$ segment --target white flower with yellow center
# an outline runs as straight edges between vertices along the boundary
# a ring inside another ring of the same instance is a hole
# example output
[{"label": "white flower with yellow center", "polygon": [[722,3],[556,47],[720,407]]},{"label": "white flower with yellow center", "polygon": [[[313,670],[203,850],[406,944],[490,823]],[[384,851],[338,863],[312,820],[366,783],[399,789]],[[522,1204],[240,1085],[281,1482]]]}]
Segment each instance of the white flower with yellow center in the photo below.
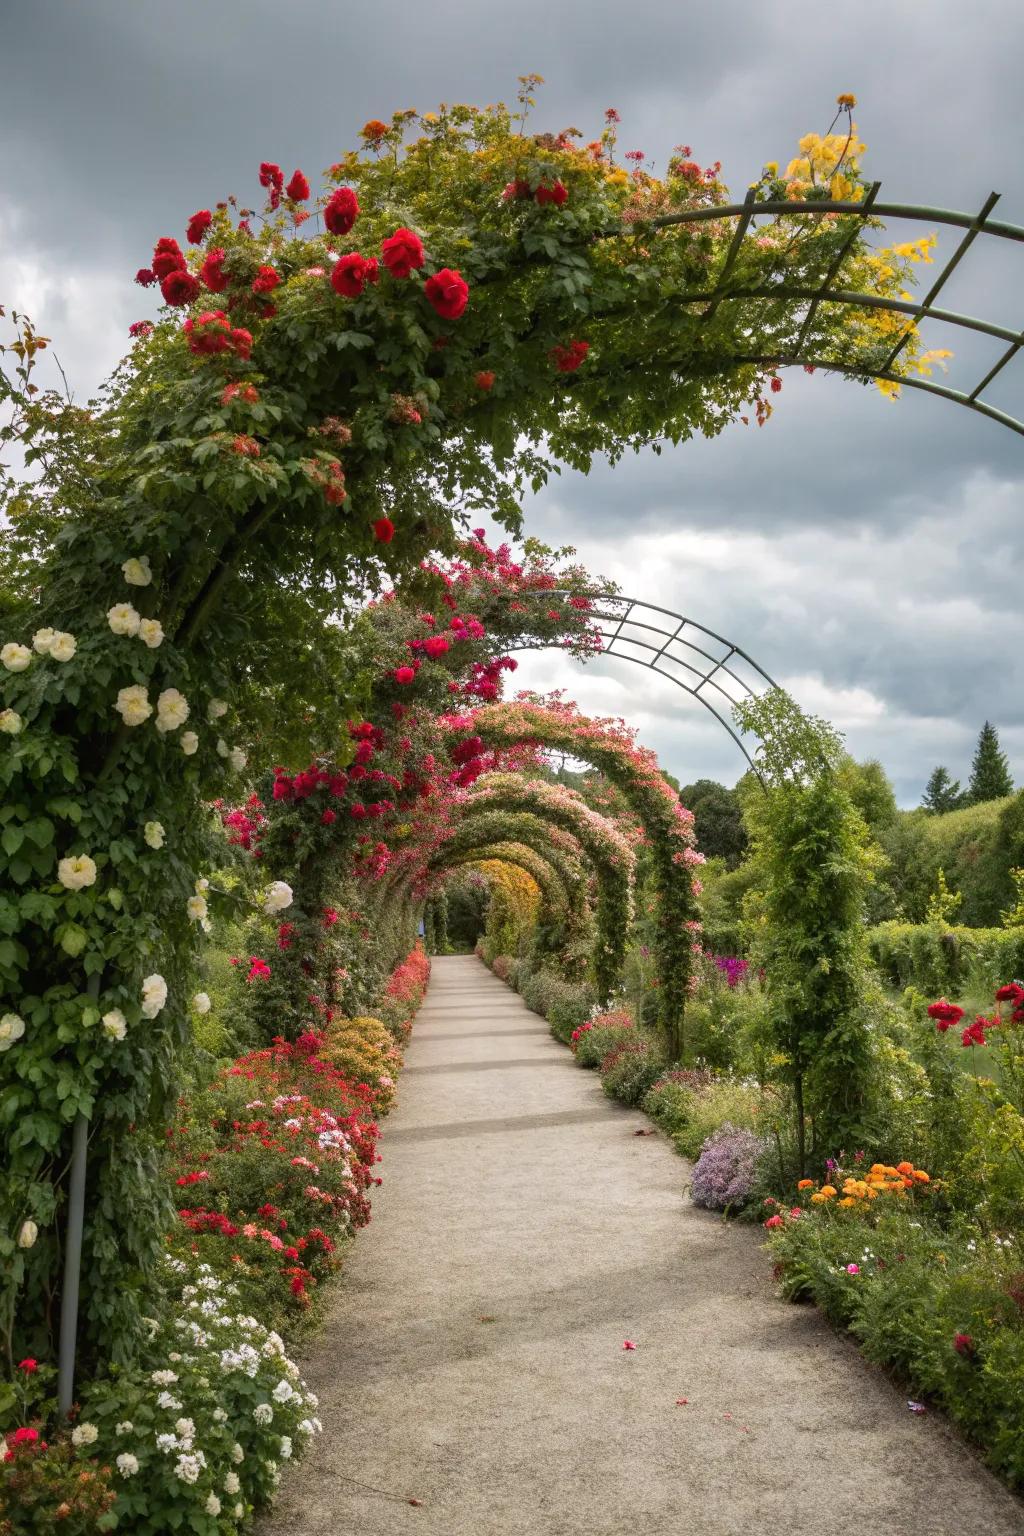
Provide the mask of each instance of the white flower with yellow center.
[{"label": "white flower with yellow center", "polygon": [[152,581],[152,573],[148,556],[144,556],[127,559],[121,567],[125,581],[130,585],[142,587],[150,585]]},{"label": "white flower with yellow center", "polygon": [[139,614],[131,603],[122,603],[112,606],[107,613],[108,624],[111,630],[115,635],[132,637],[138,634],[141,621]]},{"label": "white flower with yellow center", "polygon": [[135,727],[145,722],[153,714],[153,705],[149,702],[147,689],[141,685],[132,685],[120,689],[118,693],[115,708],[121,715],[124,724],[129,727]]},{"label": "white flower with yellow center", "polygon": [[156,820],[150,820],[144,824],[144,840],[149,847],[155,850],[159,850],[164,846],[165,838],[165,830],[162,824]]},{"label": "white flower with yellow center", "polygon": [[145,1018],[152,1019],[156,1017],[165,1005],[168,993],[166,981],[158,972],[144,978],[142,990],[142,1013]]},{"label": "white flower with yellow center", "polygon": [[58,879],[63,886],[70,890],[77,890],[95,883],[97,876],[97,867],[94,860],[86,854],[62,858],[58,864]]},{"label": "white flower with yellow center", "polygon": [[164,634],[160,620],[152,618],[147,618],[140,621],[138,633],[140,638],[148,648],[154,649],[160,646],[164,638]]},{"label": "white flower with yellow center", "polygon": [[156,727],[162,734],[178,729],[189,717],[189,705],[183,694],[178,689],[170,688],[160,693],[157,700],[157,710]]},{"label": "white flower with yellow center", "polygon": [[206,898],[198,894],[189,898],[187,902],[187,910],[190,921],[199,922],[207,917],[208,910]]},{"label": "white flower with yellow center", "polygon": [[199,738],[196,732],[190,730],[183,733],[180,739],[180,743],[183,753],[188,756],[195,754],[198,749],[199,743]]},{"label": "white flower with yellow center", "polygon": [[86,1446],[95,1443],[98,1437],[98,1428],[93,1424],[85,1422],[76,1426],[71,1435],[72,1443],[76,1446]]},{"label": "white flower with yellow center", "polygon": [[13,735],[19,734],[23,728],[23,719],[15,710],[8,708],[0,711],[0,732]]},{"label": "white flower with yellow center", "polygon": [[117,1041],[123,1041],[127,1031],[127,1020],[122,1010],[115,1008],[104,1015],[101,1022],[105,1035]]},{"label": "white flower with yellow center", "polygon": [[77,642],[74,636],[66,632],[57,632],[49,648],[49,654],[52,660],[64,663],[72,659],[77,649]]},{"label": "white flower with yellow center", "polygon": [[23,672],[30,665],[32,658],[32,653],[29,648],[16,642],[7,642],[0,650],[0,662],[9,672]]},{"label": "white flower with yellow center", "polygon": [[0,1019],[0,1053],[7,1051],[25,1034],[25,1023],[21,1017],[13,1013],[6,1013]]},{"label": "white flower with yellow center", "polygon": [[58,632],[51,627],[38,629],[33,636],[33,647],[36,652],[41,655],[49,654]]}]

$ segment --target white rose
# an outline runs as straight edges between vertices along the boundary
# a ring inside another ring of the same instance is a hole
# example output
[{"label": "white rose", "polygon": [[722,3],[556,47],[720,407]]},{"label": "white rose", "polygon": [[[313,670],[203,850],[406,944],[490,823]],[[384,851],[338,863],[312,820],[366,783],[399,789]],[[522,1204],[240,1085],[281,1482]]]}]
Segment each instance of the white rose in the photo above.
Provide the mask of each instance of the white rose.
[{"label": "white rose", "polygon": [[240,772],[244,770],[247,765],[247,755],[240,747],[233,747],[228,754],[228,762],[233,771]]},{"label": "white rose", "polygon": [[0,711],[0,732],[15,735],[19,734],[23,728],[23,719],[14,709],[8,708]]},{"label": "white rose", "polygon": [[139,614],[131,603],[121,603],[113,606],[107,612],[108,623],[111,630],[115,635],[124,636],[134,636],[138,634],[141,621]]},{"label": "white rose", "polygon": [[218,698],[212,698],[209,702],[207,708],[207,720],[212,723],[227,713],[229,706],[227,702]]},{"label": "white rose", "polygon": [[192,1001],[193,1007],[196,1013],[203,1015],[209,1013],[211,1006],[211,1000],[208,994],[204,992],[199,992],[194,995]]},{"label": "white rose", "polygon": [[147,689],[141,685],[132,685],[120,689],[118,693],[115,708],[121,715],[125,725],[131,727],[137,726],[145,722],[153,713],[153,707],[149,701]]},{"label": "white rose", "polygon": [[148,556],[144,556],[127,559],[121,567],[125,581],[130,585],[144,587],[149,585],[152,581],[152,573]]},{"label": "white rose", "polygon": [[58,633],[50,626],[37,630],[33,636],[33,648],[40,655],[48,655]]},{"label": "white rose", "polygon": [[32,652],[25,646],[12,641],[0,648],[0,662],[8,670],[12,672],[22,672],[30,665],[32,658]]},{"label": "white rose", "polygon": [[208,1496],[205,1503],[205,1509],[206,1513],[213,1517],[219,1516],[221,1509],[221,1502],[217,1495],[211,1492]]},{"label": "white rose", "polygon": [[140,620],[138,632],[139,636],[148,648],[154,649],[160,646],[164,638],[164,633],[160,621],[152,618]]},{"label": "white rose", "polygon": [[184,696],[178,689],[170,688],[160,693],[157,700],[157,710],[156,729],[163,733],[175,730],[185,722],[189,715],[189,706]]},{"label": "white rose", "polygon": [[19,1232],[17,1244],[20,1249],[29,1249],[34,1246],[38,1236],[38,1226],[32,1219],[27,1219],[23,1223]]},{"label": "white rose", "polygon": [[194,883],[194,888],[197,893],[201,893],[209,890],[210,886],[209,878],[204,877],[198,877]]},{"label": "white rose", "polygon": [[26,1027],[23,1019],[12,1011],[3,1015],[0,1019],[0,1052],[5,1052],[24,1035]]},{"label": "white rose", "polygon": [[119,1436],[133,1432],[134,1428],[132,1421],[123,1421],[116,1424],[115,1429],[115,1433]]},{"label": "white rose", "polygon": [[223,758],[227,758],[231,750],[224,739],[220,738],[217,742],[216,747],[217,753]]},{"label": "white rose", "polygon": [[168,992],[166,981],[159,973],[155,973],[144,979],[142,990],[142,1013],[145,1018],[152,1019],[157,1016],[166,1003]]},{"label": "white rose", "polygon": [[180,739],[180,744],[185,755],[193,755],[197,751],[199,744],[199,736],[193,731],[188,731],[183,733]]},{"label": "white rose", "polygon": [[93,1424],[85,1422],[74,1428],[71,1436],[72,1442],[75,1446],[85,1446],[93,1444],[98,1439],[98,1428]]},{"label": "white rose", "polygon": [[104,1015],[102,1019],[102,1026],[104,1031],[109,1037],[118,1041],[123,1041],[126,1035],[127,1027],[127,1021],[122,1010],[115,1008]]},{"label": "white rose", "polygon": [[53,660],[60,662],[67,662],[74,656],[77,646],[77,642],[74,636],[66,632],[57,632],[49,648],[49,654]]},{"label": "white rose", "polygon": [[198,922],[206,918],[208,910],[206,899],[201,895],[194,895],[188,899],[187,906],[188,915],[191,921]]},{"label": "white rose", "polygon": [[137,1458],[132,1454],[127,1452],[119,1455],[116,1459],[116,1466],[121,1476],[125,1478],[131,1477],[138,1473],[140,1465]]},{"label": "white rose", "polygon": [[58,864],[58,879],[63,886],[70,890],[77,890],[95,883],[97,876],[97,867],[94,860],[86,854],[62,858]]},{"label": "white rose", "polygon": [[293,900],[293,890],[287,882],[279,880],[273,882],[268,889],[264,900],[263,909],[266,914],[271,916],[289,907]]},{"label": "white rose", "polygon": [[144,824],[144,839],[147,845],[157,851],[163,847],[165,839],[165,830],[160,822],[156,820],[150,820]]}]

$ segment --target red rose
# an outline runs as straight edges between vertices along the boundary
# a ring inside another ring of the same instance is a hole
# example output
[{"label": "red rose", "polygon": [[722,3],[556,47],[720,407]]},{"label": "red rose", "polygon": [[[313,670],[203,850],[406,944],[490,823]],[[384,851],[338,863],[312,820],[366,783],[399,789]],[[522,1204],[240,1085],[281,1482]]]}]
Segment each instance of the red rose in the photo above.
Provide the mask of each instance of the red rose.
[{"label": "red rose", "polygon": [[1000,1002],[1012,1002],[1016,1007],[1024,1003],[1024,987],[1014,983],[1010,983],[999,988],[995,993],[995,999]]},{"label": "red rose", "polygon": [[568,192],[561,180],[557,180],[552,184],[542,183],[537,189],[535,196],[537,204],[542,206],[552,204],[560,207],[567,201]]},{"label": "red rose", "polygon": [[337,235],[345,235],[351,230],[360,211],[356,194],[349,187],[340,187],[334,192],[323,210],[325,226],[330,233]]},{"label": "red rose", "polygon": [[155,272],[147,268],[138,269],[134,281],[142,287],[151,287],[157,280]]},{"label": "red rose", "polygon": [[488,370],[481,370],[475,376],[474,381],[477,388],[484,392],[488,392],[492,389],[495,382],[495,373]]},{"label": "red rose", "polygon": [[200,292],[199,280],[186,271],[176,270],[169,273],[161,282],[161,291],[166,302],[170,305],[179,307],[193,302]]},{"label": "red rose", "polygon": [[229,279],[223,269],[226,252],[223,248],[215,248],[209,251],[199,273],[200,280],[210,291],[218,293],[223,291],[228,285]]},{"label": "red rose", "polygon": [[260,265],[257,276],[253,281],[251,286],[253,294],[262,294],[271,292],[280,284],[281,278],[273,267],[266,265]]},{"label": "red rose", "polygon": [[407,666],[403,666],[395,670],[393,674],[395,681],[401,685],[408,685],[414,680],[416,674],[414,668]]},{"label": "red rose", "polygon": [[18,1370],[26,1374],[33,1374],[37,1372],[38,1368],[38,1362],[33,1358],[27,1358],[18,1363]]},{"label": "red rose", "polygon": [[468,285],[457,270],[445,268],[427,279],[424,288],[425,295],[437,314],[446,319],[460,318],[466,308],[469,295]]},{"label": "red rose", "polygon": [[250,358],[253,339],[251,333],[243,328],[235,328],[230,331],[230,342],[237,355],[245,361]]},{"label": "red rose", "polygon": [[366,259],[358,253],[350,253],[339,258],[331,274],[331,285],[339,295],[347,297],[357,297],[361,294],[366,283],[375,283],[378,279],[378,267],[375,259]]},{"label": "red rose", "polygon": [[323,811],[320,822],[324,825],[332,825],[337,819],[335,812],[328,808]]},{"label": "red rose", "polygon": [[186,233],[188,244],[199,245],[212,224],[212,216],[210,210],[199,210],[193,215],[188,224]]},{"label": "red rose", "polygon": [[366,806],[360,802],[353,802],[349,808],[349,812],[350,816],[359,819],[366,816]]},{"label": "red rose", "polygon": [[588,354],[590,346],[588,342],[580,340],[573,340],[567,345],[559,344],[551,348],[548,355],[558,371],[562,373],[569,373],[574,372],[582,365]]},{"label": "red rose", "polygon": [[373,523],[374,536],[377,541],[387,544],[392,541],[396,527],[388,517],[382,517]]},{"label": "red rose", "polygon": [[436,659],[449,651],[449,642],[444,636],[434,635],[425,639],[423,643],[423,650],[429,658]]},{"label": "red rose", "polygon": [[280,191],[283,186],[283,173],[278,165],[263,161],[260,166],[259,177],[260,185],[266,188]]},{"label": "red rose", "polygon": [[936,1002],[932,1003],[927,1010],[928,1015],[935,1021],[936,1027],[940,1032],[946,1032],[964,1016],[964,1010],[957,1005],[949,1003],[945,998],[941,998]]},{"label": "red rose", "polygon": [[421,239],[412,231],[403,227],[396,230],[394,234],[381,242],[382,259],[385,266],[392,276],[399,279],[408,278],[412,271],[424,265],[424,253]]},{"label": "red rose", "polygon": [[186,265],[184,256],[177,241],[172,237],[162,237],[156,242],[152,264],[152,269],[157,279],[162,280],[173,271],[184,269]]},{"label": "red rose", "polygon": [[285,189],[288,197],[294,201],[304,201],[310,197],[310,185],[304,174],[297,168]]}]

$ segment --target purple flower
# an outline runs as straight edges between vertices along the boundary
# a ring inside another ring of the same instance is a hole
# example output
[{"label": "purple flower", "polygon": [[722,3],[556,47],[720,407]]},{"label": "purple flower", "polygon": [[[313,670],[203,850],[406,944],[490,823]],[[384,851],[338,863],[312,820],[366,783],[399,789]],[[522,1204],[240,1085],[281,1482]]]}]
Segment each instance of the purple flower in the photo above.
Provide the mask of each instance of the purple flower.
[{"label": "purple flower", "polygon": [[727,1122],[705,1141],[694,1170],[690,1188],[691,1199],[695,1205],[708,1209],[721,1210],[743,1206],[752,1198],[758,1162],[767,1148],[767,1142],[752,1131],[737,1128]]}]

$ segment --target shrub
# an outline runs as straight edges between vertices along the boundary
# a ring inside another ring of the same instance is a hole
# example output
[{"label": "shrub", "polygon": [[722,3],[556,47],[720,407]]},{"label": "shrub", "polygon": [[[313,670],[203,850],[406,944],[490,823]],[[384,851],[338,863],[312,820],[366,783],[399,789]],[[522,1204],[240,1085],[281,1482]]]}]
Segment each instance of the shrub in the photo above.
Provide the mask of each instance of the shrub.
[{"label": "shrub", "polygon": [[651,1037],[641,1037],[627,1040],[606,1054],[600,1066],[602,1088],[607,1096],[630,1106],[639,1105],[654,1082],[664,1070],[664,1057],[658,1043]]},{"label": "shrub", "polygon": [[659,1077],[645,1095],[641,1108],[668,1134],[674,1136],[688,1125],[692,1117],[694,1100],[697,1092],[710,1086],[714,1077],[709,1069],[676,1069]]},{"label": "shrub", "polygon": [[980,928],[932,923],[912,924],[888,921],[867,931],[871,957],[887,983],[901,989],[912,986],[925,993],[986,995],[1008,976],[1024,974],[1024,928]]},{"label": "shrub", "polygon": [[707,1087],[694,1092],[685,1123],[674,1133],[673,1140],[681,1154],[691,1160],[698,1158],[706,1140],[725,1123],[737,1129],[759,1130],[761,1121],[765,1119],[763,1097],[757,1086],[733,1079],[719,1078]]},{"label": "shrub", "polygon": [[570,1042],[578,1065],[585,1068],[599,1068],[609,1052],[636,1036],[636,1028],[630,1016],[624,1012],[614,1012],[600,1015],[580,1025],[572,1034]]},{"label": "shrub", "polygon": [[553,1033],[562,1043],[569,1044],[574,1030],[588,1020],[594,1008],[594,994],[590,987],[565,981],[548,970],[536,970],[519,974],[517,978],[521,995],[531,1010],[547,1018]]},{"label": "shrub", "polygon": [[364,1084],[370,1089],[374,1112],[379,1115],[386,1114],[393,1106],[396,1094],[396,1078],[402,1064],[401,1053],[391,1033],[382,1021],[366,1016],[359,1016],[351,1020],[343,1019],[330,1025],[317,1053],[321,1059],[331,1064],[352,1081]]},{"label": "shrub", "polygon": [[102,1527],[96,1522],[110,1511],[118,1494],[112,1485],[113,1467],[93,1464],[86,1449],[80,1453],[68,1434],[48,1443],[33,1425],[22,1425],[5,1435],[3,1465],[0,1471],[0,1532],[5,1536],[18,1536],[55,1531],[71,1536],[91,1536]]},{"label": "shrub", "polygon": [[742,1209],[750,1202],[754,1194],[759,1164],[767,1151],[767,1140],[746,1129],[740,1128],[726,1122],[706,1140],[693,1171],[689,1193],[694,1204],[706,1209],[725,1211]]}]

